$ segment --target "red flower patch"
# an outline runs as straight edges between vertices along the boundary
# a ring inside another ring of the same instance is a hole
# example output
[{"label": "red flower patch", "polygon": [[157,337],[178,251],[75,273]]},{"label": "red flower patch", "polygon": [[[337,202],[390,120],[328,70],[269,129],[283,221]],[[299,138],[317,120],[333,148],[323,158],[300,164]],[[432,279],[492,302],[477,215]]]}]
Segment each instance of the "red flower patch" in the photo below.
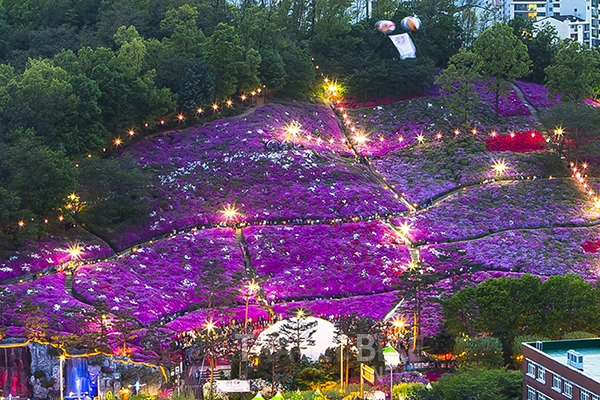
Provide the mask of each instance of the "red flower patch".
[{"label": "red flower patch", "polygon": [[536,131],[530,131],[526,132],[515,132],[507,135],[491,137],[486,142],[486,147],[488,151],[502,151],[525,152],[539,151],[545,149],[545,139],[542,134]]},{"label": "red flower patch", "polygon": [[596,241],[585,241],[582,245],[583,250],[588,253],[597,253],[600,248],[600,240]]}]

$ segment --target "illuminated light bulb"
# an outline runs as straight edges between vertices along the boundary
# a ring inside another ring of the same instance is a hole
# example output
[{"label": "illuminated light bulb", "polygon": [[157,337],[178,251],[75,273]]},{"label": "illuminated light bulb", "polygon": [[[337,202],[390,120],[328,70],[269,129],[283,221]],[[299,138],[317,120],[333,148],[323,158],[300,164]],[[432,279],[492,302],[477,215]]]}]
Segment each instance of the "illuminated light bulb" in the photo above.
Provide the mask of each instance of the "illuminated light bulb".
[{"label": "illuminated light bulb", "polygon": [[511,131],[510,133],[510,137],[513,138],[515,137],[515,133]]},{"label": "illuminated light bulb", "polygon": [[198,108],[197,111],[198,114],[201,114],[205,111],[201,108]]},{"label": "illuminated light bulb", "polygon": [[18,221],[17,225],[21,228],[24,227],[25,224],[23,220],[19,220],[21,221]]},{"label": "illuminated light bulb", "polygon": [[241,100],[244,101],[247,99],[247,96],[244,94],[240,96]]},{"label": "illuminated light bulb", "polygon": [[255,90],[254,92],[253,90],[251,93],[252,96],[255,96],[256,94]]},{"label": "illuminated light bulb", "polygon": [[319,66],[317,65],[314,67],[317,69],[319,69]]},{"label": "illuminated light bulb", "polygon": [[261,93],[262,90],[259,88],[257,89],[257,93]]},{"label": "illuminated light bulb", "polygon": [[296,121],[292,121],[292,122],[284,126],[285,134],[285,136],[289,139],[294,138],[300,134],[302,126]]},{"label": "illuminated light bulb", "polygon": [[213,103],[215,104],[211,104],[213,105],[211,106],[214,111],[217,111],[219,109],[219,105],[217,103]]},{"label": "illuminated light bulb", "polygon": [[144,122],[144,126],[147,127],[150,125],[146,122],[145,124]]},{"label": "illuminated light bulb", "polygon": [[455,136],[458,136],[460,134],[460,130],[459,129],[455,129],[454,132]]},{"label": "illuminated light bulb", "polygon": [[327,83],[329,82],[329,79],[328,78],[324,78],[324,82]]},{"label": "illuminated light bulb", "polygon": [[215,327],[216,326],[212,320],[207,320],[205,324],[205,327],[206,331],[210,333],[210,332],[214,331]]},{"label": "illuminated light bulb", "polygon": [[178,117],[179,122],[180,121],[184,120],[184,116],[182,114],[178,114],[177,119]]},{"label": "illuminated light bulb", "polygon": [[579,179],[581,178],[581,173],[579,172],[578,171],[575,175],[576,178]]},{"label": "illuminated light bulb", "polygon": [[535,132],[532,132],[531,137],[534,138],[535,136]]},{"label": "illuminated light bulb", "polygon": [[499,175],[505,173],[507,169],[507,165],[503,162],[502,161],[498,161],[492,165],[492,167],[496,173],[497,174]]},{"label": "illuminated light bulb", "polygon": [[59,221],[61,221],[61,223],[64,219],[65,218],[61,215],[59,216],[58,217]]},{"label": "illuminated light bulb", "polygon": [[50,221],[46,218],[44,220],[45,225],[46,224]]},{"label": "illuminated light bulb", "polygon": [[160,121],[161,126],[162,125],[166,124],[165,123],[165,122],[162,118]]},{"label": "illuminated light bulb", "polygon": [[309,136],[308,134],[306,138],[308,138],[306,139],[310,141],[312,138],[313,137],[309,134]]},{"label": "illuminated light bulb", "polygon": [[562,127],[556,127],[554,131],[555,136],[560,139],[560,138],[564,137],[564,131]]},{"label": "illuminated light bulb", "polygon": [[439,140],[441,140],[443,135],[441,134],[443,133],[439,132],[436,134],[436,138]]},{"label": "illuminated light bulb", "polygon": [[130,136],[133,136],[135,133],[133,129],[130,129],[128,132]]},{"label": "illuminated light bulb", "polygon": [[359,144],[363,144],[368,140],[366,136],[365,135],[357,134],[354,138],[357,143]]},{"label": "illuminated light bulb", "polygon": [[401,135],[399,138],[399,142],[402,142],[404,139]]},{"label": "illuminated light bulb", "polygon": [[233,101],[229,99],[226,101],[226,103],[228,107],[232,107]]},{"label": "illuminated light bulb", "polygon": [[121,145],[122,143],[122,142],[121,138],[115,138],[113,142],[116,147],[117,145],[117,147]]},{"label": "illuminated light bulb", "polygon": [[595,200],[595,202],[594,206],[596,209],[600,209],[600,200]]},{"label": "illuminated light bulb", "polygon": [[411,226],[407,223],[403,223],[405,224],[400,225],[399,229],[402,235],[406,237],[410,234],[411,228]]},{"label": "illuminated light bulb", "polygon": [[379,139],[379,141],[383,142],[385,139],[383,136],[380,136]]},{"label": "illuminated light bulb", "polygon": [[392,323],[395,328],[404,328],[406,326],[406,322],[401,319],[397,318]]},{"label": "illuminated light bulb", "polygon": [[587,170],[588,164],[584,162],[582,165],[582,166],[585,170],[586,168]]},{"label": "illuminated light bulb", "polygon": [[420,134],[416,137],[417,140],[420,144],[424,142],[425,138],[424,135]]},{"label": "illuminated light bulb", "polygon": [[296,314],[296,318],[303,318],[305,315],[305,313],[303,309],[299,309]]},{"label": "illuminated light bulb", "polygon": [[88,158],[91,158],[92,156],[92,154],[88,154]]},{"label": "illuminated light bulb", "polygon": [[574,166],[574,162],[570,161],[572,162],[569,163],[572,168]]},{"label": "illuminated light bulb", "polygon": [[475,135],[478,133],[477,129],[475,128],[472,129],[472,134]]},{"label": "illuminated light bulb", "polygon": [[491,134],[492,137],[496,137],[497,136],[497,132],[496,131],[492,131]]},{"label": "illuminated light bulb", "polygon": [[594,194],[593,190],[589,190],[588,193],[589,196],[592,196]]},{"label": "illuminated light bulb", "polygon": [[240,215],[237,209],[232,205],[228,205],[221,211],[225,217],[226,220],[234,219],[238,217]]},{"label": "illuminated light bulb", "polygon": [[72,260],[77,260],[81,256],[82,250],[79,244],[72,244],[67,250],[67,252],[70,256]]},{"label": "illuminated light bulb", "polygon": [[345,112],[342,116],[344,117],[342,118],[348,118],[348,116]]},{"label": "illuminated light bulb", "polygon": [[332,138],[330,138],[329,141],[330,144],[333,144],[334,143],[334,139]]}]

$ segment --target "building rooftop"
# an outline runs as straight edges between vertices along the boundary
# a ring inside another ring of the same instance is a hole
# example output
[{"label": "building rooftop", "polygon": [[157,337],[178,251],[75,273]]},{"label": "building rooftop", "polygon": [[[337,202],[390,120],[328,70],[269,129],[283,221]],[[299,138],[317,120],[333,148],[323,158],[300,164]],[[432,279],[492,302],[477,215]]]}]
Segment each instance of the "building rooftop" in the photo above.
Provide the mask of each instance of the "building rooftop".
[{"label": "building rooftop", "polygon": [[[600,338],[592,339],[560,340],[553,341],[533,342],[526,343],[530,346],[540,351],[552,359],[564,365],[577,370],[581,373],[600,383]],[[574,367],[568,364],[567,359],[567,354],[569,350],[573,350],[583,356],[583,370]]]}]

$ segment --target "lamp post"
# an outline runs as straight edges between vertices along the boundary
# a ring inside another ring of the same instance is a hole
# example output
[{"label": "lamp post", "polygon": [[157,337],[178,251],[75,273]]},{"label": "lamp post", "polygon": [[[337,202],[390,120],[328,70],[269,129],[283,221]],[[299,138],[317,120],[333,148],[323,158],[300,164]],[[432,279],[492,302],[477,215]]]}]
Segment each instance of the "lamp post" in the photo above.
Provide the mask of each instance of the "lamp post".
[{"label": "lamp post", "polygon": [[394,349],[389,343],[382,351],[385,362],[387,364],[390,366],[390,400],[393,400],[393,367],[394,367],[400,364],[400,356],[399,352]]},{"label": "lamp post", "polygon": [[247,330],[248,321],[249,305],[249,301],[253,294],[254,295],[259,290],[259,286],[256,282],[252,281],[246,286],[247,291],[245,298],[245,309],[244,328],[244,332],[248,331]]},{"label": "lamp post", "polygon": [[60,396],[60,400],[64,400],[64,391],[63,372],[63,367],[65,359],[65,355],[61,355],[59,358],[59,378]]}]

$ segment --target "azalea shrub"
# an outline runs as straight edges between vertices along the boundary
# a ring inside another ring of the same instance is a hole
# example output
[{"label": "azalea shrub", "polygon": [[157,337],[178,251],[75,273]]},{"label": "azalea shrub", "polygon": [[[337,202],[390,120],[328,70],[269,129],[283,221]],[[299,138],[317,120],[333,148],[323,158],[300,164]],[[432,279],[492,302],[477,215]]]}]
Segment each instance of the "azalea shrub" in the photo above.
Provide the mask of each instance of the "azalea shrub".
[{"label": "azalea shrub", "polygon": [[406,218],[393,219],[396,225],[409,224],[411,228],[410,237],[416,241],[432,243],[476,238],[491,233],[509,229],[550,227],[567,224],[580,225],[595,221],[598,217],[589,198],[576,187],[574,182],[568,179],[532,179],[489,183],[465,189],[455,193],[429,209]]},{"label": "azalea shrub", "polygon": [[[500,95],[498,103],[498,111],[500,115],[504,117],[523,116],[529,115],[531,114],[528,108],[519,97],[515,91],[514,88],[509,86],[505,89],[503,94]],[[495,110],[495,93],[492,89],[491,82],[478,81],[474,83],[474,88],[481,100]]]},{"label": "azalea shrub", "polygon": [[[462,186],[476,184],[486,180],[513,178],[518,179],[532,177],[567,176],[567,171],[555,153],[547,151],[524,154],[510,152],[492,153],[487,152],[485,144],[476,138],[468,137],[458,140],[436,142],[399,150],[385,157],[373,160],[373,165],[399,193],[404,193],[412,203],[422,204]],[[506,169],[501,174],[493,168],[497,164],[503,164]]]},{"label": "azalea shrub", "polygon": [[486,142],[486,147],[488,151],[494,152],[501,151],[524,152],[528,152],[541,151],[546,149],[545,140],[544,136],[540,133],[536,131],[529,131],[525,132],[512,132],[506,135],[500,135],[488,138]]},{"label": "azalea shrub", "polygon": [[[62,268],[69,267],[68,263],[90,262],[94,260],[103,259],[112,255],[113,253],[109,246],[101,240],[90,234],[81,228],[70,228],[69,230],[44,237],[41,241],[29,241],[17,251],[6,253],[0,261],[0,281],[19,277],[32,276],[43,273],[51,273]],[[78,254],[74,256],[70,253],[70,248],[78,250]]]},{"label": "azalea shrub", "polygon": [[515,83],[521,90],[526,99],[533,107],[538,108],[549,108],[561,102],[560,95],[556,95],[550,96],[546,87],[540,84],[530,82],[520,81],[516,81]]},{"label": "azalea shrub", "polygon": [[590,228],[561,228],[534,230],[518,230],[503,232],[474,240],[453,243],[421,246],[420,251],[421,260],[426,268],[430,268],[437,273],[451,275],[462,274],[477,270],[517,272],[546,276],[551,275],[563,275],[567,273],[576,273],[582,276],[591,278],[595,277],[596,272],[594,267],[598,256],[588,253],[590,243],[600,237],[600,229],[596,227]]},{"label": "azalea shrub", "polygon": [[380,221],[327,225],[297,226],[281,226],[247,227],[244,231],[252,261],[258,275],[267,279],[263,287],[268,300],[312,298],[322,296],[339,296],[374,293],[392,289],[396,282],[396,278],[410,261],[409,251],[395,231]]},{"label": "azalea shrub", "polygon": [[178,235],[143,246],[115,260],[87,265],[77,269],[74,279],[73,289],[77,296],[89,303],[104,305],[112,312],[129,310],[138,321],[145,324],[155,321],[168,314],[180,312],[191,307],[207,306],[211,295],[214,306],[222,305],[222,299],[232,295],[232,301],[236,300],[237,290],[246,273],[241,251],[236,243],[233,231],[229,228],[200,230]]}]

